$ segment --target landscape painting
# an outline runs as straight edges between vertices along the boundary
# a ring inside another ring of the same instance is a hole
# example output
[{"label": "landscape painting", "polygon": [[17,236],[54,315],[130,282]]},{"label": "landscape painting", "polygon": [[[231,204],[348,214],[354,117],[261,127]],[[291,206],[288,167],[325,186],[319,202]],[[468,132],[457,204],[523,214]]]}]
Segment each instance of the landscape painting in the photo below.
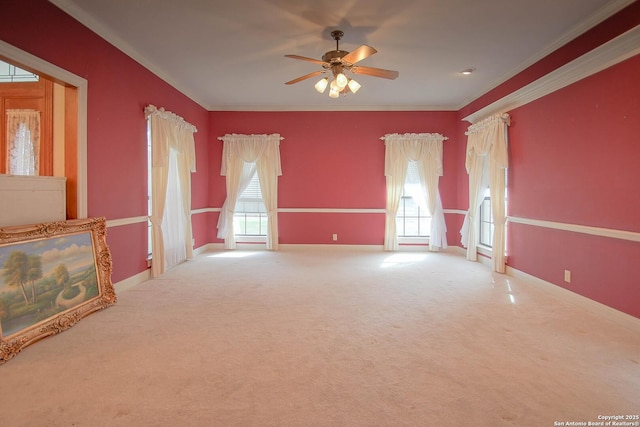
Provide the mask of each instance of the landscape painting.
[{"label": "landscape painting", "polygon": [[116,299],[111,282],[111,257],[106,243],[104,218],[67,221],[28,226],[0,228],[0,365],[25,347],[40,339],[69,328],[84,316],[114,303]]}]

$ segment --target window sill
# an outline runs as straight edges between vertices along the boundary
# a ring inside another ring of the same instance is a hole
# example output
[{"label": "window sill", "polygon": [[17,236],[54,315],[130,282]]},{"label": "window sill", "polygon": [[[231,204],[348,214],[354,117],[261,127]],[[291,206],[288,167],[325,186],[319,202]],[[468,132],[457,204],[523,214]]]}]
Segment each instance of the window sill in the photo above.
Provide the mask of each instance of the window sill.
[{"label": "window sill", "polygon": [[429,237],[427,236],[423,236],[419,237],[398,237],[398,244],[401,245],[428,245],[429,243]]},{"label": "window sill", "polygon": [[266,236],[254,235],[235,235],[235,241],[238,243],[266,243],[267,239]]},{"label": "window sill", "polygon": [[477,245],[476,249],[478,254],[488,257],[492,257],[492,254],[493,252],[491,247],[489,247],[481,245]]}]

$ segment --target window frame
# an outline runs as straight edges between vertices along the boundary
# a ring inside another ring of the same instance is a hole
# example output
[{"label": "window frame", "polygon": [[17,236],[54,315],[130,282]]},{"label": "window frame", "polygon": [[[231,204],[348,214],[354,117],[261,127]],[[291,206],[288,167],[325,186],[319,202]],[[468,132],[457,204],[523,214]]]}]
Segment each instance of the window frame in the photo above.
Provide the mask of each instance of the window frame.
[{"label": "window frame", "polygon": [[[487,187],[484,193],[483,201],[478,208],[478,213],[476,221],[477,227],[477,240],[478,244],[476,246],[478,253],[488,256],[492,256],[493,248],[493,232],[494,226],[491,202],[491,195],[489,187]],[[488,201],[490,214],[489,217],[489,221],[484,221],[484,223],[490,224],[491,247],[482,242],[482,230],[484,211],[483,213],[482,205]],[[504,169],[505,179],[505,215],[508,220],[508,182],[509,184],[508,175],[508,169]],[[505,224],[505,255],[507,250],[507,233],[506,221]]]},{"label": "window frame", "polygon": [[[479,207],[478,214],[478,244],[484,248],[492,250],[493,244],[493,236],[494,226],[491,203],[491,196],[487,192]],[[485,231],[488,231],[489,238],[489,242],[486,242],[483,238]],[[488,208],[484,207],[488,204]]]}]

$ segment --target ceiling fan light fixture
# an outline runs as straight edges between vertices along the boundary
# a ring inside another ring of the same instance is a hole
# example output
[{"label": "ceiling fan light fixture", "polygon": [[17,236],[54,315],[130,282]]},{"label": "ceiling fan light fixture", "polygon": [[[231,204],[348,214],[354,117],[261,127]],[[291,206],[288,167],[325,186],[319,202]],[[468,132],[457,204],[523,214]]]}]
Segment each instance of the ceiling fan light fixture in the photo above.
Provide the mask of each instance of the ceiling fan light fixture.
[{"label": "ceiling fan light fixture", "polygon": [[323,78],[316,83],[314,87],[320,93],[324,93],[328,85],[328,78]]},{"label": "ceiling fan light fixture", "polygon": [[350,92],[355,94],[359,90],[361,86],[357,81],[351,79],[344,74],[346,72],[394,80],[400,75],[397,71],[365,66],[355,65],[358,63],[376,53],[376,49],[366,45],[362,45],[351,51],[340,50],[339,41],[345,33],[339,30],[331,31],[331,35],[336,42],[336,46],[335,50],[329,51],[322,56],[322,60],[318,60],[313,58],[297,55],[285,55],[285,57],[310,62],[322,66],[323,70],[318,70],[284,83],[290,85],[317,76],[326,72],[330,72],[329,76],[322,79],[314,85],[315,89],[320,93],[324,93],[328,85],[329,88],[329,96],[332,98],[338,98],[340,94],[346,95]]},{"label": "ceiling fan light fixture", "polygon": [[352,79],[348,81],[348,86],[351,91],[351,92],[355,94],[361,87],[361,85],[356,81]]}]

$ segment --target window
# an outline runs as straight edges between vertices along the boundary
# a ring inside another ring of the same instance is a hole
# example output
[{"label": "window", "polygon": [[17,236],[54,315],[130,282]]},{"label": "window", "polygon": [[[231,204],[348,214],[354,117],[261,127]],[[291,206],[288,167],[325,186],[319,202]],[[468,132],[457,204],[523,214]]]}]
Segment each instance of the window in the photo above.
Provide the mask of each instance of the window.
[{"label": "window", "polygon": [[9,82],[9,83],[20,82],[39,82],[39,75],[29,71],[20,68],[12,64],[0,60],[0,83]]},{"label": "window", "polygon": [[494,227],[491,206],[491,200],[488,188],[479,209],[479,237],[478,241],[480,245],[491,248],[493,244],[493,233]]},{"label": "window", "polygon": [[10,81],[1,76],[3,65],[12,68],[14,73],[20,69],[8,63],[0,63],[0,133],[2,137],[0,143],[0,173],[13,175],[50,176],[64,176],[64,144],[63,135],[59,132],[54,141],[53,127],[54,121],[60,121],[60,107],[54,112],[54,96],[59,107],[65,98],[63,87],[44,77],[29,81],[12,75]]},{"label": "window", "polygon": [[416,162],[409,162],[408,166],[407,175],[396,219],[396,225],[399,238],[407,238],[404,242],[418,238],[427,238],[430,232],[431,218],[426,203],[425,196],[425,192],[420,183],[418,168]]},{"label": "window", "polygon": [[7,110],[7,173],[14,175],[39,175],[39,162],[40,158],[39,153],[40,143],[39,139],[40,115],[39,111],[29,110]]},{"label": "window", "polygon": [[[478,215],[479,226],[478,227],[478,244],[490,250],[493,246],[493,240],[494,226],[490,191],[488,187],[484,192],[484,196],[480,205]],[[506,186],[507,182],[507,174],[505,169],[505,214],[507,209],[507,198],[508,190]],[[505,230],[505,242],[506,240],[506,228]]]},{"label": "window", "polygon": [[267,216],[257,172],[254,173],[250,182],[237,201],[234,216],[234,234],[237,236],[266,236],[267,232]]}]

